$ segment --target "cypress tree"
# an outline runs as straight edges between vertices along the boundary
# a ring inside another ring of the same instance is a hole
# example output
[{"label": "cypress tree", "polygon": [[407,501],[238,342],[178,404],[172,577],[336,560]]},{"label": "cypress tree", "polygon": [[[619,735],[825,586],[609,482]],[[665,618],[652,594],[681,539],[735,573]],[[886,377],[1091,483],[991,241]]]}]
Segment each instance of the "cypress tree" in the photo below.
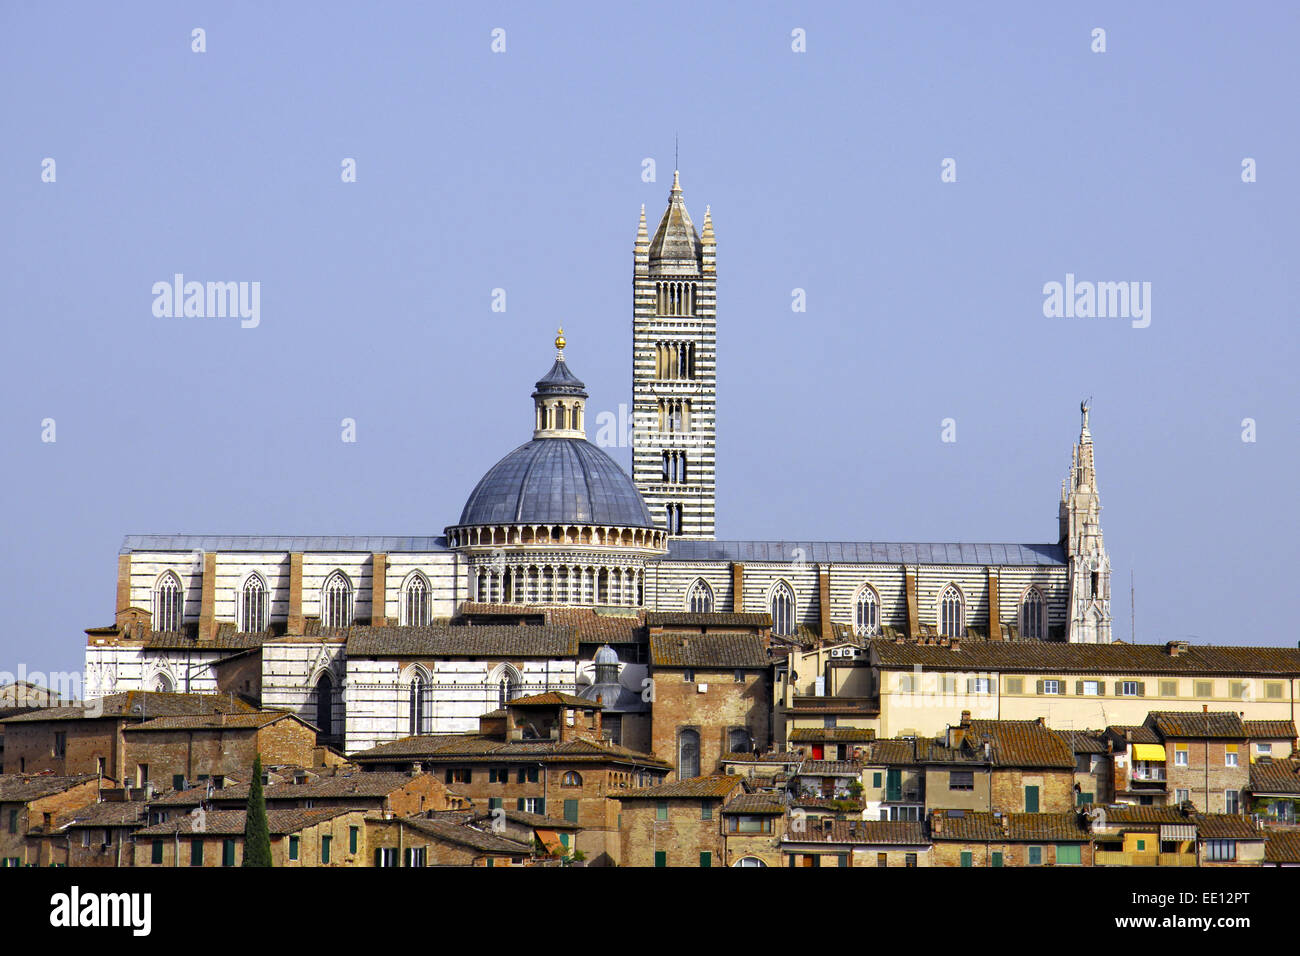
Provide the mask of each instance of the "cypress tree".
[{"label": "cypress tree", "polygon": [[269,829],[262,783],[262,766],[259,753],[255,759],[246,810],[246,821],[244,835],[244,852],[242,866],[247,867],[272,867]]}]

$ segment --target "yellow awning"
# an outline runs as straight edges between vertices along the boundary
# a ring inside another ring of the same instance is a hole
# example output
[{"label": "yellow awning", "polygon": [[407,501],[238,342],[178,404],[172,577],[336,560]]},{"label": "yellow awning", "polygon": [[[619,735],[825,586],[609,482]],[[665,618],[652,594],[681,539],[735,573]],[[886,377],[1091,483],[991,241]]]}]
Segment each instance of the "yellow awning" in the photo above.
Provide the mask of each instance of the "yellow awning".
[{"label": "yellow awning", "polygon": [[1133,757],[1137,760],[1165,762],[1167,758],[1165,750],[1163,746],[1158,744],[1133,744]]}]

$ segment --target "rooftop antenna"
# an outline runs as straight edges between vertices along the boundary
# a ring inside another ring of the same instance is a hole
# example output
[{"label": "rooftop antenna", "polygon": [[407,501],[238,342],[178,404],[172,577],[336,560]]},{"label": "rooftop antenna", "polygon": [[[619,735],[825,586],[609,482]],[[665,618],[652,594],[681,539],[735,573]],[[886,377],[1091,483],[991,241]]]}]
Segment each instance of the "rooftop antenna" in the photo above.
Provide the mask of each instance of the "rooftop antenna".
[{"label": "rooftop antenna", "polygon": [[675,171],[679,169],[678,160],[678,138],[677,133],[675,133],[674,140],[674,169]]},{"label": "rooftop antenna", "polygon": [[1131,567],[1131,581],[1130,588],[1131,610],[1131,631],[1130,638],[1133,643],[1137,643],[1136,639],[1135,622],[1135,596],[1134,571]]}]

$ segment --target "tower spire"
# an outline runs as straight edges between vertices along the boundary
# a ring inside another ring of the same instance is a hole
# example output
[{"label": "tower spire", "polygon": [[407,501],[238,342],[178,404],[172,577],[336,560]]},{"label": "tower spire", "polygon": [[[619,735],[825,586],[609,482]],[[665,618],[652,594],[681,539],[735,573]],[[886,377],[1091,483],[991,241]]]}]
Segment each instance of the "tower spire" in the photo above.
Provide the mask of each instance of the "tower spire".
[{"label": "tower spire", "polygon": [[1080,643],[1111,643],[1110,579],[1111,568],[1100,525],[1100,505],[1089,416],[1091,399],[1080,403],[1081,422],[1079,439],[1074,446],[1069,476],[1063,488],[1059,512],[1060,541],[1068,564],[1070,599],[1067,640]]}]

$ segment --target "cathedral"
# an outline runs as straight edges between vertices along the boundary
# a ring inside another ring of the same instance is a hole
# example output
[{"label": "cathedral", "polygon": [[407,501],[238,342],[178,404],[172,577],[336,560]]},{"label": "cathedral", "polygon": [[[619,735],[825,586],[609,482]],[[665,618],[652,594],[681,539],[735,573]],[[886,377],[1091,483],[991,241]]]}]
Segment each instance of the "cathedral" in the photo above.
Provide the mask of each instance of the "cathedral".
[{"label": "cathedral", "polygon": [[481,718],[520,696],[556,691],[601,701],[608,736],[647,751],[647,621],[653,616],[680,623],[738,616],[764,621],[772,641],[797,646],[870,640],[1111,643],[1110,563],[1104,546],[1088,406],[1061,495],[1056,539],[1032,544],[716,540],[717,245],[709,209],[697,231],[675,173],[668,203],[652,236],[642,207],[633,253],[632,395],[635,430],[631,476],[586,437],[588,392],[566,357],[562,330],[549,368],[534,385],[531,437],[490,467],[440,536],[287,536],[129,535],[118,556],[115,622],[87,630],[86,696],[92,698],[126,690],[239,693],[268,707],[290,709],[315,725],[325,739],[352,753],[409,735],[473,732]]}]

